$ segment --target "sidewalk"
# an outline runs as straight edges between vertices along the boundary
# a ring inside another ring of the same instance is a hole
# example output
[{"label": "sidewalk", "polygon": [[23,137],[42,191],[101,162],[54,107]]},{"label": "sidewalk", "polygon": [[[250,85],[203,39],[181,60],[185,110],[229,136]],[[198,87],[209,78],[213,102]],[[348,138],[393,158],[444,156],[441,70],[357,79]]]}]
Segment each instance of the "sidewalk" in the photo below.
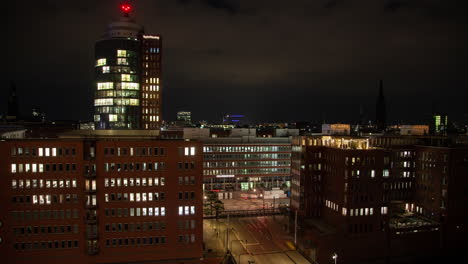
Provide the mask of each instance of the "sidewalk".
[{"label": "sidewalk", "polygon": [[[221,260],[218,262],[219,264],[224,257],[225,253],[225,248],[222,244],[219,238],[220,232],[219,234],[219,230],[217,230],[215,225],[212,225],[212,222],[208,220],[204,220],[203,223],[203,230],[204,236],[203,240],[205,245],[205,259],[217,259]],[[212,221],[215,222],[215,220]]]}]

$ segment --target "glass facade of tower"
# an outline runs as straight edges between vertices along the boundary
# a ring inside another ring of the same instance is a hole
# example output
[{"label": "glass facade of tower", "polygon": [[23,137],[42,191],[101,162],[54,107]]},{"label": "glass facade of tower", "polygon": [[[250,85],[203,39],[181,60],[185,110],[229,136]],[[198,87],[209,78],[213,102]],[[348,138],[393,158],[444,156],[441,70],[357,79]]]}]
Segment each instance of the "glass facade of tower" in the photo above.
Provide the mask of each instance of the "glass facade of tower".
[{"label": "glass facade of tower", "polygon": [[140,129],[140,41],[131,38],[123,39],[114,38],[102,40],[96,43],[95,50],[95,79],[94,120],[96,125],[96,129]]}]

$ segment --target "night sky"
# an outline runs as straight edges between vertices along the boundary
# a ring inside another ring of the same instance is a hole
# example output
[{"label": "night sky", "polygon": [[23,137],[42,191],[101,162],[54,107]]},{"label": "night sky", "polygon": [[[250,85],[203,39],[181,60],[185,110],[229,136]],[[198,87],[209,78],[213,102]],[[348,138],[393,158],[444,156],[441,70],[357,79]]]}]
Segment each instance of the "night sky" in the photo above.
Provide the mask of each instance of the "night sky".
[{"label": "night sky", "polygon": [[[135,0],[132,16],[145,27],[146,33],[163,35],[163,116],[165,120],[174,120],[177,110],[190,110],[194,120],[219,121],[223,113],[243,113],[253,121],[306,121],[349,122],[358,120],[360,104],[364,107],[367,117],[373,120],[379,80],[383,79],[389,120],[418,124],[430,116],[433,102],[439,111],[447,112],[452,120],[468,121],[468,61],[468,21],[465,0]],[[93,99],[94,43],[103,33],[108,23],[119,17],[118,0],[13,0],[6,3],[7,31],[3,38],[7,45],[3,53],[8,62],[3,64],[0,100],[0,113],[6,112],[8,89],[12,80],[17,84],[21,112],[29,114],[32,105],[39,105],[47,114],[49,119],[68,119],[91,120]]]}]

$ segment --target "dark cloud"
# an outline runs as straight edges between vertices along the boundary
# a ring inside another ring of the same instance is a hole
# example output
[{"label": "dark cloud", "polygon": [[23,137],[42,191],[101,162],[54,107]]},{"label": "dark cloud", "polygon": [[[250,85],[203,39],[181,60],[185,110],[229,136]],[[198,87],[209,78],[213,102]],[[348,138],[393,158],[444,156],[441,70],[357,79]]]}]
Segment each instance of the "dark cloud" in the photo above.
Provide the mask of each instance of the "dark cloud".
[{"label": "dark cloud", "polygon": [[[438,106],[458,119],[464,118],[468,83],[463,70],[467,66],[467,24],[463,9],[464,1],[454,0],[296,0],[292,1],[268,0],[159,0],[140,0],[135,3],[134,17],[150,33],[160,33],[163,37],[164,119],[174,119],[176,111],[183,108],[194,111],[194,119],[218,120],[223,112],[243,112],[257,120],[319,120],[325,112],[327,117],[339,120],[354,120],[358,114],[360,104],[365,105],[371,118],[379,79],[384,79],[391,120],[421,120],[429,112],[432,101],[439,101]],[[7,69],[1,73],[3,84],[16,80],[24,112],[38,99],[52,118],[90,119],[92,112],[93,48],[109,22],[120,15],[115,0],[85,0],[77,2],[53,0],[42,1],[18,0],[8,1],[7,24]],[[8,85],[4,85],[0,98],[5,98]],[[5,103],[0,103],[0,112],[5,112]]]}]

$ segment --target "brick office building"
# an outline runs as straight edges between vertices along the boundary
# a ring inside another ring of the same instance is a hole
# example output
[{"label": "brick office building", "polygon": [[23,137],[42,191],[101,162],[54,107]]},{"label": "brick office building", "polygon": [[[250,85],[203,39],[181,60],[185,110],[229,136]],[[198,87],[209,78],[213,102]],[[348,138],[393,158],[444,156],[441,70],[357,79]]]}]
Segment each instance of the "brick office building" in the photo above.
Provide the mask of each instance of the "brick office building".
[{"label": "brick office building", "polygon": [[405,258],[430,254],[437,255],[451,248],[458,248],[466,235],[466,228],[463,223],[466,218],[466,206],[461,201],[466,200],[466,177],[460,176],[467,172],[468,151],[466,146],[439,147],[415,145],[404,145],[408,140],[401,140],[384,148],[372,147],[367,138],[317,136],[315,137],[294,137],[292,147],[292,191],[291,202],[292,212],[297,211],[299,222],[299,245],[311,259],[323,263],[330,261],[333,254],[338,254],[338,262],[348,263]]},{"label": "brick office building", "polygon": [[7,263],[96,263],[149,261],[169,263],[199,263],[202,256],[202,149],[200,143],[192,141],[158,140],[148,137],[127,137],[97,137],[45,140],[14,140],[0,142],[0,167],[2,191],[0,195],[2,202],[0,221],[0,250]]}]

